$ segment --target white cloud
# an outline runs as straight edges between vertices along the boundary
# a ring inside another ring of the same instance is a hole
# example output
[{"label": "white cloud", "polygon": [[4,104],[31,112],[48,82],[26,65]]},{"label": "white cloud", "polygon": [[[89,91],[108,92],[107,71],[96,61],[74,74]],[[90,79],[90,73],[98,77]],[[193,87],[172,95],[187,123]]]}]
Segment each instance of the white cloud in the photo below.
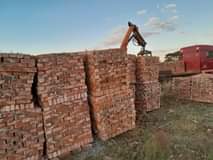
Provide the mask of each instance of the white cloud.
[{"label": "white cloud", "polygon": [[183,35],[188,34],[184,31],[179,31],[178,33],[181,35]]},{"label": "white cloud", "polygon": [[145,26],[150,27],[153,29],[160,31],[167,31],[167,32],[171,31],[175,31],[177,27],[177,25],[176,21],[178,18],[178,16],[174,16],[166,20],[162,20],[158,17],[151,17],[145,25]]},{"label": "white cloud", "polygon": [[147,10],[143,9],[138,11],[137,10],[137,14],[141,16],[147,13]]},{"label": "white cloud", "polygon": [[117,45],[121,43],[122,39],[123,38],[125,33],[126,33],[127,29],[127,27],[121,26],[114,28],[110,34],[106,38],[102,43],[103,46],[106,47],[113,46]]},{"label": "white cloud", "polygon": [[177,5],[175,4],[168,4],[164,7],[168,9],[173,9],[177,7]]},{"label": "white cloud", "polygon": [[177,16],[172,16],[170,19],[170,21],[175,21],[179,19],[179,16],[175,15]]},{"label": "white cloud", "polygon": [[163,7],[165,8],[162,8],[162,11],[168,11],[174,13],[178,12],[177,11],[177,5],[173,3],[169,4],[168,4]]},{"label": "white cloud", "polygon": [[148,32],[143,32],[143,35],[142,36],[146,38],[147,38],[154,35],[159,35],[161,33],[157,31],[151,31],[153,32],[149,31],[146,31]]},{"label": "white cloud", "polygon": [[[114,28],[108,36],[102,41],[100,45],[97,46],[99,47],[113,47],[118,46],[122,43],[122,39],[123,39],[128,29],[126,26],[121,26]],[[157,31],[148,31],[146,32],[140,32],[143,37],[146,38],[151,36],[158,35],[161,33]],[[139,25],[139,31],[141,27]]]}]

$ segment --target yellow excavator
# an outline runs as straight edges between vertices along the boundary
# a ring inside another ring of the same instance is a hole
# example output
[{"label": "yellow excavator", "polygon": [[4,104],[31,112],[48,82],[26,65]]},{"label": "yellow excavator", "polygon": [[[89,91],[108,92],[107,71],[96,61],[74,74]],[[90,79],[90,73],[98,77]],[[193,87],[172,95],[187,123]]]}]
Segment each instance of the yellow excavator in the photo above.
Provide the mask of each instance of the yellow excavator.
[{"label": "yellow excavator", "polygon": [[133,41],[135,45],[140,46],[141,46],[141,51],[137,54],[140,55],[144,56],[145,55],[152,56],[152,52],[145,49],[147,43],[142,36],[139,31],[138,27],[134,24],[133,24],[130,22],[128,22],[128,25],[129,27],[122,41],[120,48],[126,50],[127,52],[127,48],[128,44],[131,40]]}]

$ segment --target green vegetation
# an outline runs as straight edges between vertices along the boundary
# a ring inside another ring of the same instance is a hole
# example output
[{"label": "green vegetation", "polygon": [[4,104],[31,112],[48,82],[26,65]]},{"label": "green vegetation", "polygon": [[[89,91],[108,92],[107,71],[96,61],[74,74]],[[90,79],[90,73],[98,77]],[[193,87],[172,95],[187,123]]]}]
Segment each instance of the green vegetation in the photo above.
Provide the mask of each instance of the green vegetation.
[{"label": "green vegetation", "polygon": [[141,115],[138,117],[137,128],[133,130],[111,139],[105,142],[96,141],[92,148],[73,153],[66,157],[60,159],[65,160],[213,160],[213,104],[206,104],[187,101],[182,101],[169,97],[163,97],[161,109],[147,114]]},{"label": "green vegetation", "polygon": [[175,61],[179,59],[181,55],[180,51],[176,51],[176,52],[166,54],[165,57],[165,62]]}]

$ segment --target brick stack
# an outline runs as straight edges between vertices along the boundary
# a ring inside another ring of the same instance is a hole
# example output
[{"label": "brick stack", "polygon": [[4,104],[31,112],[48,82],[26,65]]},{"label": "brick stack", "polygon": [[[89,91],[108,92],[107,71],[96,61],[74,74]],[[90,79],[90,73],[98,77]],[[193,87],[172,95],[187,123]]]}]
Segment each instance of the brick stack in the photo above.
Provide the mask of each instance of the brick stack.
[{"label": "brick stack", "polygon": [[211,103],[213,103],[213,74],[199,74],[201,75],[196,75],[192,77],[191,92],[192,95],[191,96],[192,100],[197,101]]},{"label": "brick stack", "polygon": [[185,71],[185,66],[183,61],[173,61],[169,62],[165,62],[161,63],[160,64],[159,66],[160,72],[171,71],[172,74],[184,73]]},{"label": "brick stack", "polygon": [[105,140],[120,134],[135,127],[135,114],[134,97],[132,96],[132,92],[129,87],[128,70],[127,66],[128,60],[126,52],[119,49],[111,49],[109,50],[95,51],[87,55],[87,72],[88,76],[89,96],[90,101],[92,108],[94,129],[100,139]]},{"label": "brick stack", "polygon": [[137,83],[151,82],[158,81],[159,75],[159,58],[157,57],[140,56],[139,56],[137,57],[136,66],[136,73]]},{"label": "brick stack", "polygon": [[206,74],[205,73],[201,74],[192,76],[185,77],[173,78],[172,86],[172,90],[173,96],[177,96],[176,97],[181,99],[185,99],[202,102],[213,103],[213,75],[211,74]]},{"label": "brick stack", "polygon": [[87,98],[87,88],[85,82],[85,76],[83,60],[85,55],[74,53],[76,54],[56,54],[42,55],[37,57],[38,79],[38,94],[43,111],[44,121],[44,127],[46,135],[46,148],[48,158],[52,158],[63,154],[73,150],[84,146],[91,142],[92,142],[91,123],[89,114],[89,110]]},{"label": "brick stack", "polygon": [[0,159],[3,160],[39,160],[42,158],[43,154],[44,134],[43,129],[42,116],[41,109],[33,104],[33,100],[32,91],[33,85],[33,81],[36,69],[35,68],[35,61],[32,57],[27,55],[13,54],[0,54],[0,119]]},{"label": "brick stack", "polygon": [[133,96],[135,97],[135,91],[136,77],[136,55],[128,55],[128,74],[129,78],[130,88],[132,91]]},{"label": "brick stack", "polygon": [[137,81],[136,86],[136,108],[137,112],[147,111],[151,111],[159,108],[160,106],[160,83],[158,82],[159,74],[159,59],[158,57],[138,56],[136,62],[136,77]]},{"label": "brick stack", "polygon": [[172,79],[172,90],[171,94],[177,97],[177,98],[184,99],[191,99],[191,76],[187,77],[176,77]]},{"label": "brick stack", "polygon": [[137,87],[136,92],[136,109],[138,113],[142,113],[144,111],[148,112],[157,109],[161,108],[160,107],[160,96],[161,92],[160,83],[158,82],[145,82],[142,84],[137,84],[136,87]]}]

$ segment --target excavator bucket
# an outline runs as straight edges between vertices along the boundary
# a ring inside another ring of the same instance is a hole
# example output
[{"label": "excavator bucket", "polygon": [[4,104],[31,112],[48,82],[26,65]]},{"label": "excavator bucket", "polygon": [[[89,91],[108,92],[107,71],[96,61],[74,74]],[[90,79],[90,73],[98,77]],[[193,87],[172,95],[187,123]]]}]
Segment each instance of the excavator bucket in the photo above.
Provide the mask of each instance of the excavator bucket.
[{"label": "excavator bucket", "polygon": [[136,55],[147,56],[152,56],[152,52],[147,50],[142,50]]}]

